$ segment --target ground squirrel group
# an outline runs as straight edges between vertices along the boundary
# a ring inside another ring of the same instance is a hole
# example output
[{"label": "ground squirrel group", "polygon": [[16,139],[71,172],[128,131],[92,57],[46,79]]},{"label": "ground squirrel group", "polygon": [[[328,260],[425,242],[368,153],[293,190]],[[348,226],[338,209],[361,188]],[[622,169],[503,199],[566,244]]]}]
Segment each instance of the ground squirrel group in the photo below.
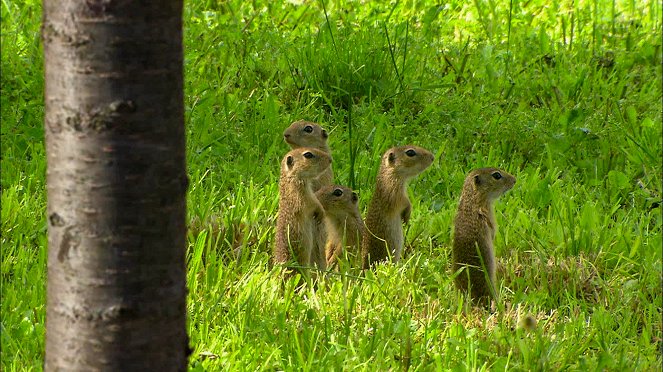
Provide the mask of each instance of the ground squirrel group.
[{"label": "ground squirrel group", "polygon": [[[408,224],[412,208],[407,192],[408,181],[425,171],[434,162],[434,155],[422,147],[411,145],[390,148],[382,156],[373,194],[364,221],[361,217],[358,194],[350,188],[334,184],[331,152],[327,142],[329,135],[319,124],[307,121],[295,121],[284,131],[283,139],[292,149],[282,158],[279,185],[279,202],[273,260],[277,264],[295,263],[301,267],[316,267],[321,270],[326,270],[334,265],[346,248],[361,254],[362,268],[367,269],[382,261],[390,260],[397,263],[402,257],[404,244],[403,223]],[[452,255],[452,270],[457,287],[474,299],[494,298],[496,291],[494,240],[497,226],[493,206],[496,199],[514,186],[516,179],[511,174],[496,168],[482,168],[470,171],[464,183],[454,223]]]}]

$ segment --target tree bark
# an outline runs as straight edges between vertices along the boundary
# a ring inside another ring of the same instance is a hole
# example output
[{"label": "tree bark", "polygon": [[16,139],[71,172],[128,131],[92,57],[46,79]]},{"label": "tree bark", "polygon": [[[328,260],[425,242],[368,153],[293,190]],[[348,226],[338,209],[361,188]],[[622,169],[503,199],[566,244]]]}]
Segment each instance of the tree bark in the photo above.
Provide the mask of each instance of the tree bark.
[{"label": "tree bark", "polygon": [[186,323],[185,223],[187,178],[186,174],[183,105],[182,0],[137,1],[115,0],[44,0],[42,32],[45,62],[45,122],[49,239],[45,370],[85,370],[142,371],[186,370],[189,350]]}]

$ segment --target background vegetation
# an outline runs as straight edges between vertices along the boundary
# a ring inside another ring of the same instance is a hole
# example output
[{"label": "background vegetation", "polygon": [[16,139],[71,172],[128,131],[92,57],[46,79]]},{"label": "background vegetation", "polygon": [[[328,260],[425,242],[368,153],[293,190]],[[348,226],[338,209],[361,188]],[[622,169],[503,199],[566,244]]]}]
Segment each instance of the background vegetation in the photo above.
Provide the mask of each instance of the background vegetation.
[{"label": "background vegetation", "polygon": [[[661,245],[662,129],[661,114],[661,4],[657,1],[594,0],[433,2],[429,1],[371,2],[350,0],[314,1],[204,1],[185,3],[185,53],[189,194],[189,329],[192,347],[191,370],[241,369],[370,370],[398,369],[661,370]],[[287,147],[280,137],[284,128],[297,118],[318,121],[329,130],[337,181],[359,190],[362,209],[369,201],[380,154],[390,147],[414,142],[435,152],[436,163],[410,185],[414,211],[406,233],[406,260],[396,265],[383,265],[361,276],[350,254],[340,273],[329,277],[316,289],[294,290],[294,281],[281,283],[278,270],[268,264],[277,207],[278,164]],[[2,1],[2,138],[2,257],[1,368],[6,371],[41,369],[44,341],[46,241],[43,128],[43,71],[39,35],[40,1]],[[518,177],[518,185],[497,204],[499,230],[496,241],[501,304],[495,313],[477,309],[463,311],[462,298],[453,288],[449,264],[452,220],[464,176],[472,167],[501,166]],[[531,331],[520,323],[528,313],[539,325]]]}]

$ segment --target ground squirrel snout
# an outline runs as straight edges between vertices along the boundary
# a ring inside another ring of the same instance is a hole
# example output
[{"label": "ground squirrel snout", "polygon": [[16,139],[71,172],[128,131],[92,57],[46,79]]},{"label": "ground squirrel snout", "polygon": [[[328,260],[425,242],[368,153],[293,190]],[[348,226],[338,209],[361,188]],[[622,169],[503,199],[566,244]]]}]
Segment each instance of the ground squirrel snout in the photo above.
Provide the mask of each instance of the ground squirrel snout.
[{"label": "ground squirrel snout", "polygon": [[320,232],[318,239],[318,245],[323,249],[328,267],[332,266],[342,253],[344,247],[350,247],[356,252],[358,252],[361,239],[364,229],[363,221],[358,206],[358,195],[347,187],[336,185],[327,186],[316,192],[316,196],[322,205],[325,212],[325,220]]},{"label": "ground squirrel snout", "polygon": [[279,206],[273,255],[274,263],[286,263],[294,258],[301,266],[309,266],[314,264],[312,253],[316,246],[315,238],[316,226],[324,217],[324,212],[311,187],[311,180],[330,167],[331,158],[327,153],[313,148],[298,148],[287,153],[281,163],[281,172],[279,182]]},{"label": "ground squirrel snout", "polygon": [[391,148],[386,151],[382,157],[377,177],[375,190],[369,206],[365,221],[366,227],[362,241],[362,253],[363,267],[368,268],[376,262],[384,260],[391,255],[396,263],[401,257],[404,242],[402,222],[408,223],[411,212],[411,205],[406,189],[408,181],[428,168],[434,162],[434,155],[426,149],[412,145]]},{"label": "ground squirrel snout", "polygon": [[[285,142],[289,145],[291,149],[306,148],[313,148],[324,152],[331,157],[331,152],[327,143],[328,135],[327,131],[318,124],[313,122],[303,120],[299,120],[292,123],[289,127],[285,129],[283,136]],[[311,181],[311,185],[314,192],[324,186],[331,185],[334,179],[332,166],[330,166]]]},{"label": "ground squirrel snout", "polygon": [[493,243],[497,229],[493,203],[503,194],[512,188],[516,182],[516,177],[498,168],[482,168],[471,171],[465,179],[457,212],[454,221],[454,230],[452,256],[454,274],[464,268],[455,278],[456,285],[462,291],[468,291],[473,299],[482,299],[494,297],[496,292],[495,283],[496,283],[495,270],[496,266]]}]

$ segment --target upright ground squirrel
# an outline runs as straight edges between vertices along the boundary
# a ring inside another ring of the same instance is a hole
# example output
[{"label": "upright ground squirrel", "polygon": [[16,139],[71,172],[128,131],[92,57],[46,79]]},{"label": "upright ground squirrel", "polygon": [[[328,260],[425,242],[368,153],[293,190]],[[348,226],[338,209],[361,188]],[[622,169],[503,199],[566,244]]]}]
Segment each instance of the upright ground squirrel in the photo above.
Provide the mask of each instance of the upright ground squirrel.
[{"label": "upright ground squirrel", "polygon": [[462,268],[466,268],[456,276],[455,281],[458,288],[465,292],[469,289],[472,299],[482,299],[494,297],[496,280],[495,273],[496,265],[493,244],[497,228],[494,212],[493,204],[501,195],[513,187],[516,182],[516,178],[510,174],[497,168],[482,168],[471,171],[465,179],[457,213],[454,222],[453,247],[452,257],[454,274]]},{"label": "upright ground squirrel", "polygon": [[422,172],[432,164],[434,157],[432,153],[425,149],[417,146],[409,145],[389,149],[381,158],[381,164],[377,176],[376,187],[371,200],[365,220],[366,226],[362,241],[362,259],[364,268],[368,268],[376,262],[384,260],[391,255],[395,263],[400,259],[404,243],[402,223],[410,221],[411,205],[406,189],[408,181]]},{"label": "upright ground squirrel", "polygon": [[358,253],[364,229],[364,226],[358,206],[358,195],[347,187],[336,185],[331,186],[327,186],[316,192],[316,196],[322,205],[325,211],[325,222],[318,239],[318,245],[324,248],[325,257],[328,267],[332,266],[342,253],[344,247],[352,247],[354,251]]},{"label": "upright ground squirrel", "polygon": [[325,153],[319,150],[311,148],[301,148],[288,152],[281,162],[281,171],[279,183],[279,206],[276,229],[275,244],[273,252],[273,263],[286,263],[294,257],[299,265],[306,266],[313,265],[312,252],[316,245],[315,236],[316,226],[324,219],[324,210],[311,189],[311,180],[327,169],[331,163],[331,158]]}]

